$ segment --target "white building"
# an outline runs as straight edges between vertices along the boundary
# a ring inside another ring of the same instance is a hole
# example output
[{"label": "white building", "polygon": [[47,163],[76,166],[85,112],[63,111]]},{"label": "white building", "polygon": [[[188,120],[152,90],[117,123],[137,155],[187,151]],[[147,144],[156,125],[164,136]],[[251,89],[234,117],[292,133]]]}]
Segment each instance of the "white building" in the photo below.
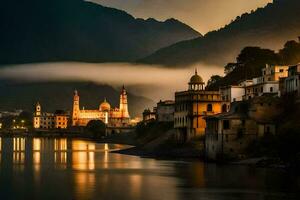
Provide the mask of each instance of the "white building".
[{"label": "white building", "polygon": [[240,85],[236,86],[232,85],[229,86],[221,87],[220,90],[221,97],[223,101],[227,101],[233,103],[231,102],[242,101],[243,99],[244,94],[245,96],[245,87],[244,87]]},{"label": "white building", "polygon": [[247,100],[253,98],[257,96],[261,96],[265,94],[272,94],[280,96],[280,87],[279,83],[280,79],[285,78],[288,76],[288,71],[289,67],[287,66],[267,65],[266,66],[266,67],[262,69],[262,76],[260,77],[253,78],[252,83],[246,85],[244,99]]},{"label": "white building", "polygon": [[289,94],[298,94],[296,95],[300,96],[300,64],[293,66],[290,67],[288,72],[288,76],[285,80],[284,85],[284,93]]}]

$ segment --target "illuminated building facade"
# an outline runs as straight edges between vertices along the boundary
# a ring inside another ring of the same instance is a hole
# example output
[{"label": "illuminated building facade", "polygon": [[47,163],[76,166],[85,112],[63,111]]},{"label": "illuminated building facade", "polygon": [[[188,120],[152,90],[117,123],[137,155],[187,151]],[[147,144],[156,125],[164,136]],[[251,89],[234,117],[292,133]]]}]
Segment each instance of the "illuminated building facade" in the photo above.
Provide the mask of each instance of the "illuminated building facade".
[{"label": "illuminated building facade", "polygon": [[72,126],[85,126],[92,120],[100,120],[104,122],[106,124],[111,127],[124,127],[129,126],[130,121],[130,117],[128,109],[127,93],[124,87],[123,85],[123,87],[120,96],[120,103],[119,108],[111,108],[110,104],[106,101],[106,98],[100,105],[98,110],[90,110],[80,109],[80,98],[78,93],[75,89],[73,100],[72,121]]},{"label": "illuminated building facade", "polygon": [[245,87],[245,91],[244,100],[248,100],[258,96],[261,96],[267,94],[271,94],[281,96],[280,91],[280,79],[285,79],[288,75],[289,66],[268,65],[266,65],[266,67],[262,69],[262,76],[254,78],[253,77],[252,83]]},{"label": "illuminated building facade", "polygon": [[177,133],[177,139],[179,140],[186,141],[196,136],[201,136],[205,134],[206,123],[204,117],[217,114],[223,112],[227,112],[229,102],[223,102],[220,93],[217,91],[207,91],[203,89],[205,84],[203,80],[197,73],[195,70],[195,74],[191,78],[189,83],[189,87],[187,91],[177,92],[175,94],[175,104],[174,123],[174,127]]},{"label": "illuminated building facade", "polygon": [[36,129],[66,129],[68,126],[68,115],[63,111],[59,110],[54,113],[52,113],[42,112],[41,106],[40,103],[37,103],[35,107],[35,110],[33,120],[33,127]]}]

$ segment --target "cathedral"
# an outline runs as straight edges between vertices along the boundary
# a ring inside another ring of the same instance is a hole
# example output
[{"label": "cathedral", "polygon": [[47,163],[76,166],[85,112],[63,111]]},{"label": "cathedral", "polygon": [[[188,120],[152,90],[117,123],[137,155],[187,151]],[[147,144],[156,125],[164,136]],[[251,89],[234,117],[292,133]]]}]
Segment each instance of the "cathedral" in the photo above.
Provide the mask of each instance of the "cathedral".
[{"label": "cathedral", "polygon": [[123,87],[120,96],[120,103],[119,108],[111,108],[110,104],[108,103],[106,99],[99,105],[99,109],[97,110],[92,110],[80,109],[80,98],[78,93],[76,89],[74,92],[73,102],[72,117],[72,126],[86,126],[90,120],[100,120],[102,121],[110,127],[124,127],[128,126],[130,122],[130,118],[128,110],[128,109],[127,93],[123,85]]}]

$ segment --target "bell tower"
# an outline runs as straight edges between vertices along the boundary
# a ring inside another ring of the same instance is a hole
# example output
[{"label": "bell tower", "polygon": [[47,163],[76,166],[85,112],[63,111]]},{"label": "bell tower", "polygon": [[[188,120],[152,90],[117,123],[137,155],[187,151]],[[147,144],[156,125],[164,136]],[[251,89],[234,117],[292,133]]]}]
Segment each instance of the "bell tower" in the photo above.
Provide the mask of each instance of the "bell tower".
[{"label": "bell tower", "polygon": [[33,123],[33,127],[37,129],[40,128],[41,124],[41,106],[39,102],[37,102],[35,106],[35,110]]},{"label": "bell tower", "polygon": [[120,105],[119,109],[120,107],[121,117],[124,118],[130,118],[128,110],[128,104],[127,97],[127,93],[125,88],[124,85],[123,85],[120,97]]},{"label": "bell tower", "polygon": [[72,117],[72,126],[76,126],[78,123],[79,116],[80,110],[79,104],[80,98],[78,94],[78,92],[76,89],[74,92],[73,102]]}]

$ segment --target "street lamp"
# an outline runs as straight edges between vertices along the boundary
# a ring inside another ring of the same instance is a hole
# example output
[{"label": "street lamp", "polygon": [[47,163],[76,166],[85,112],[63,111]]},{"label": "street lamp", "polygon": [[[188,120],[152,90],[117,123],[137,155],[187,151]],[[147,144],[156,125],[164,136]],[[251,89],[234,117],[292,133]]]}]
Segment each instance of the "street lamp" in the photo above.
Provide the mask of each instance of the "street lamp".
[{"label": "street lamp", "polygon": [[24,126],[25,120],[21,120],[21,124],[22,124],[21,128],[24,129],[25,127]]}]

